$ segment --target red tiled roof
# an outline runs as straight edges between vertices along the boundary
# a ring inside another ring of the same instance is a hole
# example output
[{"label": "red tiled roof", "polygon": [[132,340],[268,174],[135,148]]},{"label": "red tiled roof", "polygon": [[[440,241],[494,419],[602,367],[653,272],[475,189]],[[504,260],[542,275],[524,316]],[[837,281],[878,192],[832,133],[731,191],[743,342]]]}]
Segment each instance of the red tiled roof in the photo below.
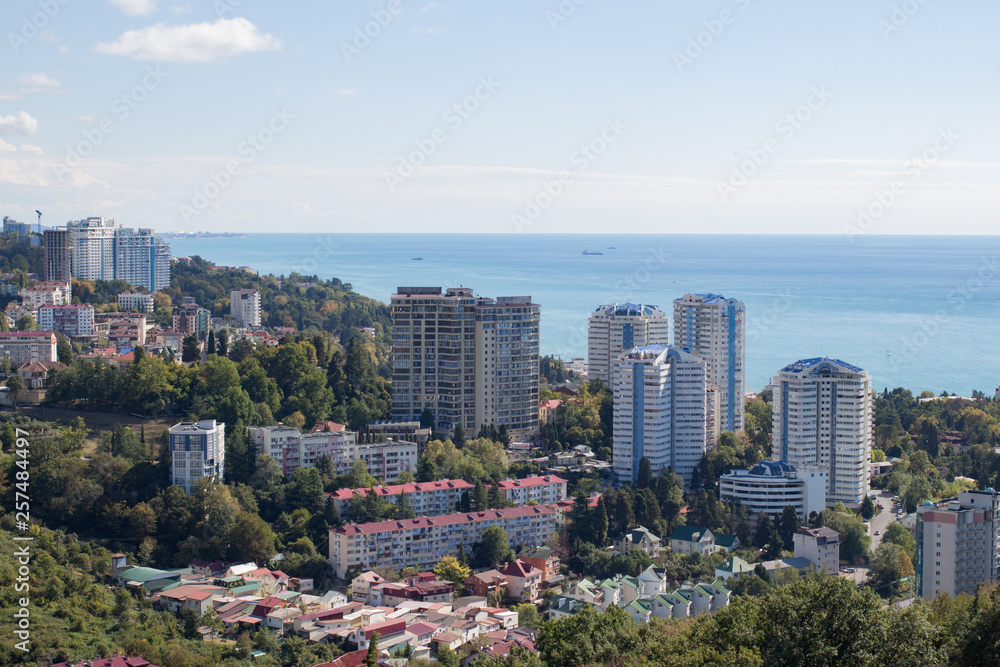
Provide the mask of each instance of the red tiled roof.
[{"label": "red tiled roof", "polygon": [[333,661],[319,664],[313,667],[362,667],[366,664],[367,654],[367,649],[365,649],[344,654]]},{"label": "red tiled roof", "polygon": [[558,483],[567,482],[567,480],[554,475],[547,475],[545,476],[540,476],[524,478],[519,480],[503,480],[496,485],[503,489],[512,489],[537,486]]},{"label": "red tiled roof", "polygon": [[377,631],[382,637],[406,631],[406,622],[401,620],[394,620],[392,621],[386,621],[369,625],[362,628],[365,639],[369,638]]},{"label": "red tiled roof", "polygon": [[[384,496],[398,495],[402,493],[409,493],[449,489],[472,489],[473,485],[463,480],[457,479],[422,483],[413,483],[385,486],[377,486],[373,487],[377,495]],[[364,487],[352,489],[341,489],[326,495],[342,500],[349,500],[356,495],[363,496],[371,489]]]},{"label": "red tiled roof", "polygon": [[540,574],[540,571],[532,565],[519,559],[515,560],[516,561],[509,562],[501,572],[505,575],[520,578],[525,578],[531,576],[536,573]]},{"label": "red tiled roof", "polygon": [[548,506],[525,506],[480,512],[461,513],[434,517],[425,517],[417,519],[395,520],[357,524],[352,524],[330,529],[338,533],[354,535],[393,531],[422,527],[441,526],[469,523],[499,519],[551,514],[556,511]]}]

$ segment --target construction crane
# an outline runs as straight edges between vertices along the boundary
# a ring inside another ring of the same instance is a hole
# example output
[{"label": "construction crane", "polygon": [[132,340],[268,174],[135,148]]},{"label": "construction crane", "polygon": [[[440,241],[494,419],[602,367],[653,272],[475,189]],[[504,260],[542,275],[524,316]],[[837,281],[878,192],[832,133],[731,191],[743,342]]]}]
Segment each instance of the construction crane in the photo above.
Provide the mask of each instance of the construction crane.
[{"label": "construction crane", "polygon": [[36,212],[38,220],[38,233],[41,234],[41,223],[40,223],[42,215],[42,212],[38,210],[34,211]]}]

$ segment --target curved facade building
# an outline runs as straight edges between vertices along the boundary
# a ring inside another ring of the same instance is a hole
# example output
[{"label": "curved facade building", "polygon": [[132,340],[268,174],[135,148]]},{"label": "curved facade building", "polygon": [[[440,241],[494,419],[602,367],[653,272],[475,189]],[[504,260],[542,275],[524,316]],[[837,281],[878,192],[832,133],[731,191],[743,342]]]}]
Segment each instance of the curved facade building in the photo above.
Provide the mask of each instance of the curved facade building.
[{"label": "curved facade building", "polygon": [[669,316],[654,305],[625,303],[600,306],[590,317],[588,323],[588,378],[599,379],[606,383],[610,381],[615,362],[618,356],[633,347],[654,344],[669,345]]},{"label": "curved facade building", "polygon": [[747,508],[752,517],[761,512],[774,518],[780,516],[786,506],[793,506],[802,519],[807,519],[811,512],[821,512],[826,506],[826,495],[828,483],[828,474],[825,468],[804,466],[799,469],[783,461],[763,461],[749,470],[734,470],[720,478],[720,498],[724,501],[738,501]]}]

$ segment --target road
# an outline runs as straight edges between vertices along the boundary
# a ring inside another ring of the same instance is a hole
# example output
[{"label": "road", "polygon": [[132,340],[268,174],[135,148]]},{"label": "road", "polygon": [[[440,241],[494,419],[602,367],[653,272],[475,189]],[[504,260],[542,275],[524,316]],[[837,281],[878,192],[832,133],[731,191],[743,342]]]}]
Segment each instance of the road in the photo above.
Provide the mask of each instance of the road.
[{"label": "road", "polygon": [[[883,490],[874,490],[876,504],[882,504],[884,509],[879,512],[868,524],[869,534],[871,538],[871,549],[873,553],[878,546],[889,524],[896,520],[892,499],[892,494]],[[868,573],[868,568],[863,566],[857,566],[853,575],[845,575],[853,578],[856,584],[861,584],[866,580]]]}]

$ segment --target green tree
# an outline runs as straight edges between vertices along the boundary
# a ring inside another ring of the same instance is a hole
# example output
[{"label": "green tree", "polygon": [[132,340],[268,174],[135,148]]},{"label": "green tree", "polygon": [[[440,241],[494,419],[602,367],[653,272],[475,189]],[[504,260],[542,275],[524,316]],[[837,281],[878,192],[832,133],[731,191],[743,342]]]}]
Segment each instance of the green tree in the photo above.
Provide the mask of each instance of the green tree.
[{"label": "green tree", "polygon": [[186,363],[198,361],[200,358],[200,343],[196,335],[187,335],[182,340],[182,362]]},{"label": "green tree", "polygon": [[609,522],[605,504],[603,496],[599,500],[592,514],[591,531],[593,542],[597,547],[602,547],[607,543]]},{"label": "green tree", "polygon": [[483,533],[481,540],[474,545],[474,562],[477,567],[487,567],[494,568],[512,559],[511,547],[506,532],[499,526],[489,526]]},{"label": "green tree", "polygon": [[912,584],[909,580],[903,580],[914,575],[914,568],[911,560],[900,545],[889,542],[882,542],[875,551],[874,558],[869,571],[869,583],[875,591],[885,597],[893,598],[909,594]]},{"label": "green tree", "polygon": [[865,521],[869,521],[874,517],[877,512],[877,509],[871,497],[866,495],[861,504],[860,512]]},{"label": "green tree", "polygon": [[240,338],[233,343],[229,351],[229,356],[234,362],[239,363],[251,357],[254,352],[254,343],[250,340],[246,338]]},{"label": "green tree", "polygon": [[216,337],[215,336],[214,330],[209,330],[208,336],[206,344],[206,351],[207,355],[215,355],[217,351]]},{"label": "green tree", "polygon": [[369,640],[369,644],[366,656],[366,667],[378,667],[379,657],[378,641],[381,635],[376,631],[372,635]]},{"label": "green tree", "polygon": [[2,444],[2,450],[8,452],[13,451],[16,440],[16,435],[14,427],[9,422],[5,422],[0,430],[0,444]]},{"label": "green tree", "polygon": [[217,354],[221,357],[227,357],[229,348],[229,332],[226,328],[220,330],[217,340]]},{"label": "green tree", "polygon": [[8,375],[6,382],[9,392],[13,407],[16,408],[18,404],[19,399],[25,390],[24,382],[18,373],[15,372]]},{"label": "green tree", "polygon": [[889,524],[882,537],[883,544],[887,542],[896,544],[902,548],[912,562],[915,559],[916,545],[916,540],[909,530],[900,523],[896,521]]},{"label": "green tree", "polygon": [[434,572],[438,579],[455,583],[460,585],[470,575],[471,569],[464,565],[455,556],[445,556],[441,560],[434,568]]},{"label": "green tree", "polygon": [[442,646],[438,651],[436,659],[440,667],[460,667],[460,659],[453,650],[446,646]]},{"label": "green tree", "polygon": [[624,610],[616,606],[612,606],[602,613],[589,606],[571,617],[543,624],[538,633],[538,646],[542,662],[549,667],[578,667],[583,665],[622,664],[635,657],[648,642],[649,626],[636,624]]},{"label": "green tree", "polygon": [[538,629],[540,622],[540,618],[537,607],[533,604],[527,603],[523,603],[516,606],[515,610],[518,612],[518,627],[534,629]]},{"label": "green tree", "polygon": [[636,486],[641,489],[649,488],[653,481],[653,471],[648,457],[644,456],[640,458]]},{"label": "green tree", "polygon": [[18,319],[16,325],[16,330],[22,332],[28,332],[37,331],[38,326],[34,318],[30,315],[24,315]]},{"label": "green tree", "polygon": [[794,550],[793,536],[798,531],[801,526],[799,516],[796,510],[793,506],[786,506],[783,510],[778,522],[778,531],[780,535],[783,546],[782,548],[786,550]]}]

